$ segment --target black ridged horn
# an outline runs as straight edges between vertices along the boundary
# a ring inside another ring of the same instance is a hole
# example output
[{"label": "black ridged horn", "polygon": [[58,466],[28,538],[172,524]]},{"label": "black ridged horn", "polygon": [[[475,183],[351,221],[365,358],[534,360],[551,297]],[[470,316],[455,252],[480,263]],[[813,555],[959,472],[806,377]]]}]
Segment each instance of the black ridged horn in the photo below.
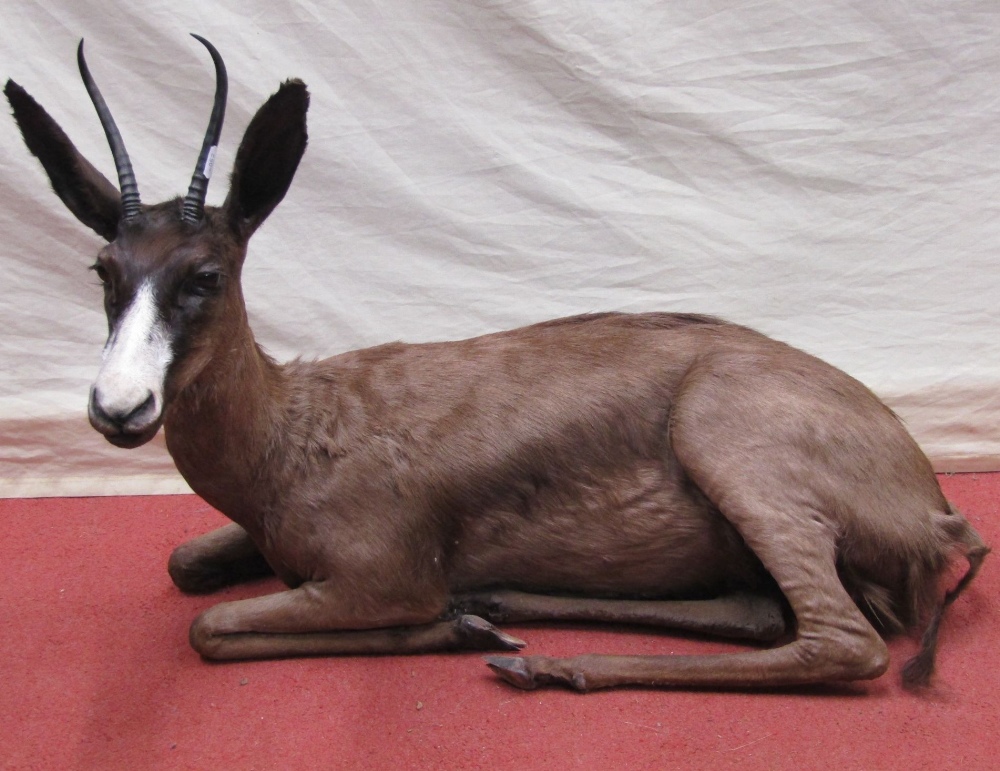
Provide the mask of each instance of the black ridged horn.
[{"label": "black ridged horn", "polygon": [[228,90],[228,81],[225,66],[220,54],[210,42],[192,32],[192,36],[206,47],[212,57],[216,72],[216,90],[214,104],[201,151],[188,192],[183,202],[181,219],[194,224],[202,220],[207,189],[223,124]]},{"label": "black ridged horn", "polygon": [[128,154],[119,131],[102,95],[90,73],[84,58],[84,42],[81,38],[78,48],[78,64],[81,76],[101,122],[112,152],[119,180],[122,208],[122,221],[130,221],[141,213],[141,204],[136,180]]}]

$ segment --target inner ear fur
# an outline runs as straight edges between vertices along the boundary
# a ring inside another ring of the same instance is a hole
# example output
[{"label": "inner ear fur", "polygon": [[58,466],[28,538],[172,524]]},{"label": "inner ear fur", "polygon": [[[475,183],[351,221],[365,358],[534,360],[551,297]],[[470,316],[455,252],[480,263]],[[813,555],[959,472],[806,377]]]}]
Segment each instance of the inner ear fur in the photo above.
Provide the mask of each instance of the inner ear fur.
[{"label": "inner ear fur", "polygon": [[115,240],[121,215],[121,203],[119,190],[80,154],[63,130],[39,104],[19,85],[12,80],[7,80],[4,90],[25,143],[32,154],[38,158],[49,178],[53,190],[77,219],[108,241]]},{"label": "inner ear fur", "polygon": [[223,208],[233,229],[244,238],[248,238],[260,225],[284,197],[291,183],[307,144],[306,115],[309,104],[309,95],[305,84],[299,80],[287,80],[260,108],[247,128],[237,154],[231,178],[230,190]]}]

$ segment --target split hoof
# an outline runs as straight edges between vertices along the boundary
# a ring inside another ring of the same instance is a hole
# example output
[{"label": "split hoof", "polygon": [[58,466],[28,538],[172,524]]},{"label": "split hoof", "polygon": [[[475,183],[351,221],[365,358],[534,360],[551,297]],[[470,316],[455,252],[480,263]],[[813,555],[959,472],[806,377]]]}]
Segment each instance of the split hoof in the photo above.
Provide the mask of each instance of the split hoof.
[{"label": "split hoof", "polygon": [[474,615],[463,615],[458,621],[458,628],[463,638],[471,648],[481,650],[498,650],[515,651],[520,650],[526,646],[526,642],[503,632],[484,619]]},{"label": "split hoof", "polygon": [[539,686],[523,657],[505,656],[486,656],[485,660],[490,669],[507,683],[523,690],[533,690]]},{"label": "split hoof", "polygon": [[488,666],[504,681],[522,690],[532,690],[542,686],[564,686],[582,693],[592,690],[593,684],[588,681],[585,673],[574,669],[570,661],[553,659],[542,656],[523,657],[517,656],[486,656],[485,660]]}]

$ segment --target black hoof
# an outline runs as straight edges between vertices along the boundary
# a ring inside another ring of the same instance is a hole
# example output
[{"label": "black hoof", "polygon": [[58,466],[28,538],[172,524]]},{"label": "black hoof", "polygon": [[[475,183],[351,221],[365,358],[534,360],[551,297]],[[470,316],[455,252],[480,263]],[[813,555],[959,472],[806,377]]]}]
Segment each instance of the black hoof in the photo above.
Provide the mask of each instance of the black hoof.
[{"label": "black hoof", "polygon": [[464,638],[475,648],[481,650],[506,650],[513,651],[520,650],[526,646],[526,642],[503,632],[482,618],[472,615],[464,615],[459,620],[459,628]]},{"label": "black hoof", "polygon": [[486,656],[485,660],[488,666],[504,681],[518,688],[525,690],[532,690],[538,687],[523,657],[505,656]]}]

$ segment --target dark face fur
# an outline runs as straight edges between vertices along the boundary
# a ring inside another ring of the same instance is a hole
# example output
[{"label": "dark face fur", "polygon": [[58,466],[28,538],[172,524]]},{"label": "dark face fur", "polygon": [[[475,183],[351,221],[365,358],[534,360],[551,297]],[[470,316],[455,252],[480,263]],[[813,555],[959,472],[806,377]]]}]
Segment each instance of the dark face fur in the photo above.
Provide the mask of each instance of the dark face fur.
[{"label": "dark face fur", "polygon": [[239,264],[227,251],[225,242],[211,236],[209,225],[193,226],[178,219],[179,201],[148,209],[134,222],[121,229],[120,235],[100,252],[93,267],[103,284],[109,333],[101,367],[90,393],[89,416],[91,424],[115,445],[132,448],[151,440],[162,422],[168,394],[177,389],[167,386],[179,362],[189,350],[206,345],[200,334],[218,314],[226,292],[239,285]]},{"label": "dark face fur", "polygon": [[257,111],[241,142],[232,174],[229,195],[222,207],[205,209],[204,200],[211,163],[222,123],[226,90],[225,69],[218,52],[205,40],[198,38],[211,52],[217,72],[216,97],[208,132],[187,196],[150,207],[141,204],[131,166],[117,130],[82,58],[82,40],[78,54],[81,71],[111,144],[123,194],[78,152],[68,137],[42,107],[17,84],[9,80],[4,89],[29,150],[41,161],[56,193],[77,218],[109,242],[99,253],[93,268],[104,287],[109,333],[100,370],[90,393],[89,414],[91,424],[113,444],[131,449],[145,443],[157,433],[170,400],[197,376],[227,328],[211,322],[225,316],[243,314],[239,277],[248,239],[286,194],[307,142],[305,119],[310,97],[302,81],[288,81]]}]

